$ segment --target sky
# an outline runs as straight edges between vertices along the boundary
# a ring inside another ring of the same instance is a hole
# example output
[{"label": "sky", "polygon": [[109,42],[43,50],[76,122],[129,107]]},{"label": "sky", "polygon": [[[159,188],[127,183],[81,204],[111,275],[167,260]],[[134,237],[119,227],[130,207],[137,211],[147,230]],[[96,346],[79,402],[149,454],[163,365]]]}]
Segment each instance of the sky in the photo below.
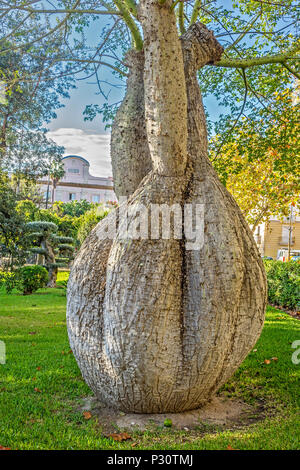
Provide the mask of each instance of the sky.
[{"label": "sky", "polygon": [[90,162],[90,173],[94,176],[104,176],[102,177],[112,176],[110,157],[110,134],[98,132],[97,129],[94,131],[83,129],[79,127],[61,127],[49,132],[48,136],[58,144],[65,147],[65,156],[70,154],[82,156]]},{"label": "sky", "polygon": [[[65,152],[64,156],[72,154],[83,156],[90,162],[90,173],[95,176],[112,176],[109,141],[110,141],[110,134],[109,130],[105,130],[105,125],[100,114],[92,122],[84,120],[83,112],[86,106],[90,104],[97,104],[101,107],[105,101],[105,97],[98,93],[98,89],[94,82],[96,80],[92,78],[88,80],[76,81],[77,88],[70,91],[70,98],[62,100],[64,107],[57,111],[57,118],[53,120],[46,126],[49,130],[48,136],[58,144],[65,147]],[[90,45],[96,44],[99,39],[99,32],[106,21],[101,18],[91,24],[87,32],[87,38]],[[125,92],[125,86],[113,87],[106,85],[105,93],[109,92],[109,102],[112,103],[121,101]],[[205,104],[210,115],[213,120],[217,118],[221,111],[218,107],[216,99],[212,96],[205,99]],[[109,69],[105,66],[101,66],[100,71],[100,79],[120,85],[112,75]]]},{"label": "sky", "polygon": [[[90,163],[90,173],[94,176],[112,176],[111,162],[110,157],[110,134],[109,130],[105,130],[105,125],[100,114],[92,122],[84,120],[83,112],[86,105],[95,104],[102,106],[106,99],[98,92],[98,88],[94,78],[83,80],[77,80],[76,85],[77,88],[70,91],[70,98],[61,100],[64,107],[56,111],[57,117],[44,127],[49,128],[48,136],[58,144],[65,147],[65,152],[64,156],[72,154],[81,156],[87,159]],[[86,32],[86,37],[88,44],[92,47],[99,42],[99,33],[107,22],[105,18],[100,18],[91,24]],[[125,86],[115,88],[108,85],[104,85],[106,94],[109,92],[109,101],[112,103],[122,100],[125,90]],[[116,81],[107,67],[101,66],[99,74],[101,79],[112,83],[121,84]]]},{"label": "sky", "polygon": [[[84,117],[83,112],[87,104],[101,104],[105,101],[103,97],[95,94],[95,86],[80,81],[76,90],[71,91],[70,99],[64,100],[65,107],[58,110],[57,117],[47,127],[49,128],[48,137],[54,140],[57,144],[65,147],[65,152],[64,156],[72,154],[82,156],[90,162],[90,173],[95,176],[112,176],[110,153],[110,134],[109,130],[105,130],[105,125],[102,121],[101,115],[97,116],[92,122],[84,121]],[[219,109],[215,100],[212,96],[211,98],[206,99],[205,103],[212,118],[217,117],[219,113]],[[121,100],[124,93],[123,89],[115,92],[116,96],[116,101]]]}]

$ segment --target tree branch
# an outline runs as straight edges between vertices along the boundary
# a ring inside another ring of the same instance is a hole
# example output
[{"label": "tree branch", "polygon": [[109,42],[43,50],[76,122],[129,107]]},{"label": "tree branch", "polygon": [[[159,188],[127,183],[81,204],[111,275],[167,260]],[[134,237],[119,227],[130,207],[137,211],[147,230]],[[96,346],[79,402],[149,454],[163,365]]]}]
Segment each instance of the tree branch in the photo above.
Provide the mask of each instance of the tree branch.
[{"label": "tree branch", "polygon": [[282,64],[292,75],[293,75],[298,79],[300,79],[300,74],[287,65],[284,61]]},{"label": "tree branch", "polygon": [[226,50],[227,52],[232,48],[236,46],[244,37],[252,27],[260,16],[261,14],[261,12],[259,12],[248,24],[246,28],[240,35]]},{"label": "tree branch", "polygon": [[[69,12],[64,18],[63,20],[59,22],[56,26],[48,31],[48,32],[33,40],[28,43],[10,47],[1,51],[1,54],[5,54],[7,52],[11,50],[23,49],[26,47],[28,47],[37,42],[52,34],[63,26],[67,21],[71,15]],[[76,0],[76,1],[73,6],[73,8],[75,8],[80,4],[80,0]]]},{"label": "tree branch", "polygon": [[184,18],[184,5],[182,0],[179,4],[178,8],[178,12],[179,24],[180,33],[183,34],[185,33]]},{"label": "tree branch", "polygon": [[[138,51],[143,49],[143,40],[139,30],[134,20],[131,15],[130,11],[128,10],[127,3],[123,3],[123,1],[121,0],[114,0],[114,2],[117,7],[122,15],[124,20],[131,32],[134,41],[135,47]],[[128,0],[124,1],[128,2]]]},{"label": "tree branch", "polygon": [[245,69],[250,67],[270,64],[279,63],[283,64],[285,61],[290,59],[299,60],[299,56],[292,55],[300,51],[300,45],[298,45],[293,47],[289,50],[284,53],[279,54],[272,56],[271,55],[263,57],[258,57],[245,59],[233,58],[227,58],[222,59],[214,64],[213,65],[218,67],[239,68]]},{"label": "tree branch", "polygon": [[195,0],[194,6],[191,17],[190,24],[190,25],[194,24],[197,20],[199,13],[199,11],[201,7],[201,0]]},{"label": "tree branch", "polygon": [[247,96],[248,88],[247,80],[244,69],[243,72],[242,70],[245,87],[245,90],[243,102],[241,109],[238,115],[233,124],[227,133],[225,137],[218,148],[215,156],[212,160],[212,162],[217,158],[223,146],[226,142],[229,136],[237,124],[244,111],[247,99]]},{"label": "tree branch", "polygon": [[61,14],[65,13],[70,14],[82,14],[105,15],[121,15],[117,10],[107,10],[81,9],[72,8],[68,9],[36,9],[28,7],[14,6],[3,9],[0,9],[0,12],[8,12],[14,10],[22,11],[27,12],[31,14],[39,14],[43,13],[50,14]]}]

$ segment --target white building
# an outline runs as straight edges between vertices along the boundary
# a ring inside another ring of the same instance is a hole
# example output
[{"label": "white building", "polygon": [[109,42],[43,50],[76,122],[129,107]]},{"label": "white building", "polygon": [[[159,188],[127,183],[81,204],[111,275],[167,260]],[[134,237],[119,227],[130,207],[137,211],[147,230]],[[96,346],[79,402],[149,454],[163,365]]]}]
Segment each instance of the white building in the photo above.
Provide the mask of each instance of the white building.
[{"label": "white building", "polygon": [[[90,163],[85,158],[75,155],[70,155],[63,158],[65,174],[58,182],[53,195],[52,192],[52,185],[50,181],[48,199],[49,203],[56,201],[68,202],[74,200],[80,200],[84,199],[93,203],[97,203],[117,200],[113,188],[113,181],[112,177],[100,177],[92,176],[89,172]],[[46,201],[48,184],[47,177],[46,177],[40,182]]]}]

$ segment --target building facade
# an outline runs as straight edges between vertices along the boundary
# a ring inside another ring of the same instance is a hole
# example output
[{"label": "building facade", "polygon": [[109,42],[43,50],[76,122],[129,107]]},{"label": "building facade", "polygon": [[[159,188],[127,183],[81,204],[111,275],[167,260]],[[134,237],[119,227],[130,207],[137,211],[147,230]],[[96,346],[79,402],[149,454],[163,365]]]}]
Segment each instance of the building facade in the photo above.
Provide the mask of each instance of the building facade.
[{"label": "building facade", "polygon": [[290,217],[286,217],[282,221],[274,217],[267,222],[258,226],[254,234],[255,239],[262,256],[270,257],[274,259],[280,259],[284,261],[287,259],[288,247],[290,237],[290,247],[291,255],[300,255],[300,217],[299,213],[293,212]]},{"label": "building facade", "polygon": [[50,181],[49,190],[47,177],[40,181],[41,187],[45,200],[47,199],[47,188],[48,190],[48,199],[49,203],[56,201],[68,202],[74,200],[86,200],[93,203],[100,203],[117,200],[113,188],[113,181],[112,177],[100,177],[92,176],[89,171],[90,164],[85,158],[75,155],[70,155],[63,158],[65,174],[59,181],[54,191]]}]

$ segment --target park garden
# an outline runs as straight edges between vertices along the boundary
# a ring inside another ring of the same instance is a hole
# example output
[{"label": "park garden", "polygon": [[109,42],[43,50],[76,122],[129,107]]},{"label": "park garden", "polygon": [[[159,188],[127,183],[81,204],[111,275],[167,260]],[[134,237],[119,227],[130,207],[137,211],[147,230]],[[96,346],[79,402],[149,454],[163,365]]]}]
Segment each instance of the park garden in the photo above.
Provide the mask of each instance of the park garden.
[{"label": "park garden", "polygon": [[[96,408],[84,408],[92,393],[82,377],[69,344],[66,326],[66,292],[70,265],[80,245],[95,225],[113,209],[109,206],[93,206],[85,202],[60,203],[49,209],[40,209],[30,200],[19,201],[14,199],[15,205],[10,217],[16,231],[16,222],[20,223],[20,245],[17,252],[15,245],[5,260],[10,261],[10,265],[3,265],[0,274],[0,322],[1,340],[5,342],[7,360],[1,366],[0,386],[1,446],[13,449],[239,449],[297,449],[299,444],[299,363],[298,356],[300,264],[296,261],[284,262],[269,259],[264,261],[268,279],[269,304],[263,331],[258,342],[234,375],[218,392],[219,397],[235,406],[241,402],[248,407],[241,415],[229,422],[221,418],[215,421],[200,420],[190,428],[182,429],[172,426],[172,414],[164,416],[158,424],[148,422],[146,431],[134,426],[124,435],[128,437],[123,440],[124,428],[118,426],[113,417],[109,423],[101,421]],[[47,256],[40,243],[47,239],[56,256],[53,264],[47,264]],[[61,259],[61,252],[66,246],[70,257]],[[171,420],[171,426],[165,426],[166,419]],[[29,243],[24,245],[25,235]],[[12,258],[15,268],[11,269]]]},{"label": "park garden", "polygon": [[[300,296],[300,258],[290,252],[298,242],[299,206],[299,67],[298,6],[296,1],[234,0],[111,0],[0,1],[0,450],[190,450],[299,450]],[[84,200],[56,201],[54,191],[66,174],[62,156],[78,149],[69,135],[96,135],[101,143],[110,132],[110,154],[94,153],[94,165],[112,173],[116,201],[93,203]],[[287,256],[284,261],[263,256],[260,230],[268,230],[271,219],[288,227]],[[49,127],[67,136],[68,150],[50,135]],[[150,226],[144,224],[143,212],[152,216]],[[163,232],[168,211],[170,233]],[[47,181],[46,197],[41,190],[41,180]],[[70,132],[77,117],[80,129]],[[160,209],[152,219],[153,207]]]}]

